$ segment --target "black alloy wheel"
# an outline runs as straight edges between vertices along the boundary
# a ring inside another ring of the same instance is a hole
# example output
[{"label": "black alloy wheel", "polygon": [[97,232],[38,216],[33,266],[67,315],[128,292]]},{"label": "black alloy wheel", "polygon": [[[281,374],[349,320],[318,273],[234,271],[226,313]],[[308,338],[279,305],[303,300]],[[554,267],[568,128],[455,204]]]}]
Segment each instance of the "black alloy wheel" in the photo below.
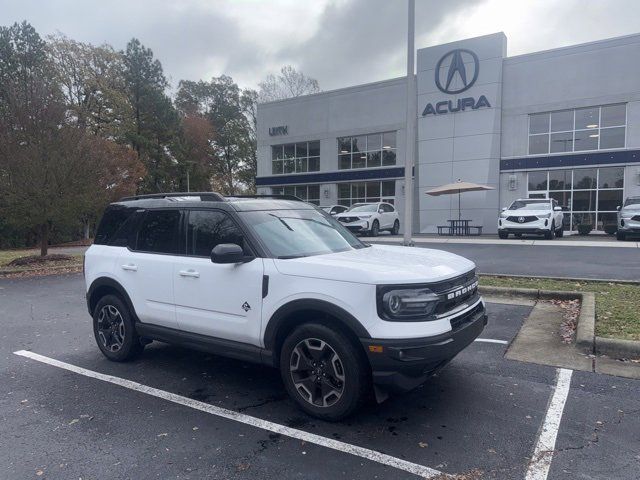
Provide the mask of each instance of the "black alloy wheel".
[{"label": "black alloy wheel", "polygon": [[143,352],[144,346],[136,331],[132,315],[125,303],[117,295],[106,295],[100,299],[94,309],[93,320],[94,335],[98,346],[103,354],[110,360],[120,362],[130,360]]}]

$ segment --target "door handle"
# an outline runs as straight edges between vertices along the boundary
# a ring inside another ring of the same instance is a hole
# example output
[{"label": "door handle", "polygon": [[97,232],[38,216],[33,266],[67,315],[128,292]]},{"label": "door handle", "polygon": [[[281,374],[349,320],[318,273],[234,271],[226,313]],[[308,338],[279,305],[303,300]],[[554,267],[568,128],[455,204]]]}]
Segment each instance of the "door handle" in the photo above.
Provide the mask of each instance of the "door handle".
[{"label": "door handle", "polygon": [[188,277],[199,278],[200,274],[196,271],[192,269],[188,269],[190,270],[183,270],[179,271],[179,275],[183,277]]},{"label": "door handle", "polygon": [[123,270],[130,271],[137,271],[138,268],[137,265],[133,264],[126,264],[121,266]]}]

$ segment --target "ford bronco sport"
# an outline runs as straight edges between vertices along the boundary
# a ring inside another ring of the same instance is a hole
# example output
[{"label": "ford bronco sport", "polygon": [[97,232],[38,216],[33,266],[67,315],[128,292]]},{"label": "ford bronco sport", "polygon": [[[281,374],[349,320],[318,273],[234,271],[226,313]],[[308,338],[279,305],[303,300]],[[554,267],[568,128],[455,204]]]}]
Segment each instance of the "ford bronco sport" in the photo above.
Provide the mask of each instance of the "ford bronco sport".
[{"label": "ford bronco sport", "polygon": [[475,265],[465,258],[438,250],[364,244],[325,211],[292,197],[224,197],[214,192],[147,195],[125,198],[108,206],[100,222],[95,241],[85,255],[86,298],[98,347],[112,361],[126,361],[141,353],[150,341],[172,343],[279,368],[287,392],[304,411],[322,419],[337,420],[352,413],[372,390],[380,402],[390,393],[414,389],[451,360],[480,334],[486,323],[485,305],[478,293]]}]

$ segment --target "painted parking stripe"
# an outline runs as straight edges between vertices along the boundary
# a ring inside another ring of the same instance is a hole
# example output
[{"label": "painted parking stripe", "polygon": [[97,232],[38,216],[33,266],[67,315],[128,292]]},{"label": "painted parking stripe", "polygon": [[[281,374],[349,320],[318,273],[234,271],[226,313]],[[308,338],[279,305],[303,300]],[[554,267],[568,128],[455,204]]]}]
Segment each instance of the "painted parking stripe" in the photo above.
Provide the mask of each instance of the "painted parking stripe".
[{"label": "painted parking stripe", "polygon": [[379,452],[289,427],[255,417],[219,407],[125,379],[93,371],[35,353],[23,350],[14,352],[14,354],[85,376],[113,384],[210,414],[311,443],[366,459],[387,466],[402,470],[429,479],[443,474],[439,471],[428,467],[410,462]]},{"label": "painted parking stripe", "polygon": [[484,338],[477,338],[473,341],[478,342],[487,343],[504,344],[508,344],[509,342],[505,340],[492,339]]},{"label": "painted parking stripe", "polygon": [[556,440],[565,405],[570,388],[572,374],[572,370],[560,368],[558,369],[556,385],[548,407],[544,422],[541,429],[535,449],[526,474],[525,480],[546,480],[552,462]]}]

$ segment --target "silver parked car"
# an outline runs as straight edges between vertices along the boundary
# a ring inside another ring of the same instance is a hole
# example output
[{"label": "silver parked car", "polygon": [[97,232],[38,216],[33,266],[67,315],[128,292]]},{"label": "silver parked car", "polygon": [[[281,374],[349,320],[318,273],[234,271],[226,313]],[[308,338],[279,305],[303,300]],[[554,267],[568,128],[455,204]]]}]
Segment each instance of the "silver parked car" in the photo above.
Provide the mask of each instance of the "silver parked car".
[{"label": "silver parked car", "polygon": [[617,221],[617,240],[625,240],[628,235],[636,234],[640,235],[640,196],[633,196],[626,199],[622,208],[618,206]]}]

